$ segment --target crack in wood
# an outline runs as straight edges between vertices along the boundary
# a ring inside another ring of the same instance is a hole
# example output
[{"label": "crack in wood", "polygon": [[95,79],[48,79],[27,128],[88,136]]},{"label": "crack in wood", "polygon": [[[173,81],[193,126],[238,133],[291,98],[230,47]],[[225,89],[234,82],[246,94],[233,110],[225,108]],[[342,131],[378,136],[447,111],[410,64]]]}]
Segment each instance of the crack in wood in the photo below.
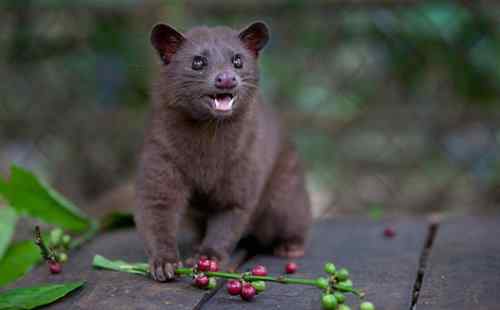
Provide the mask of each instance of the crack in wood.
[{"label": "crack in wood", "polygon": [[217,288],[211,290],[205,294],[204,294],[202,298],[198,303],[193,309],[194,310],[199,310],[217,293],[225,283],[225,281],[220,281],[222,282],[218,283]]},{"label": "crack in wood", "polygon": [[419,261],[417,275],[413,288],[412,293],[412,301],[410,306],[410,310],[416,310],[416,307],[423,282],[426,268],[428,259],[431,252],[434,241],[436,237],[439,226],[439,222],[431,222],[428,228],[426,240],[420,256]]}]

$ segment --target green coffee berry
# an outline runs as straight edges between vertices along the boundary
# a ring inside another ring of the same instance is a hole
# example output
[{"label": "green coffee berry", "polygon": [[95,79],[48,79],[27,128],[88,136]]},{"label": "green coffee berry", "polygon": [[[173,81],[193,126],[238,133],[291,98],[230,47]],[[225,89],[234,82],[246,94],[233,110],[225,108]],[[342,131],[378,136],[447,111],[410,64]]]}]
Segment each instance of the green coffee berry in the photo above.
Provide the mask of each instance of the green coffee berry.
[{"label": "green coffee berry", "polygon": [[63,230],[59,228],[55,228],[50,231],[50,244],[53,246],[58,246],[61,242],[61,238],[63,235]]},{"label": "green coffee berry", "polygon": [[348,279],[349,277],[349,271],[347,269],[343,268],[342,268],[337,271],[336,276],[338,280],[339,281],[343,281]]},{"label": "green coffee berry", "polygon": [[346,279],[348,280],[341,281],[337,283],[339,285],[343,287],[350,288],[354,287],[353,286],[353,284],[351,280],[350,279]]},{"label": "green coffee berry", "polygon": [[66,234],[67,235],[63,235],[61,240],[63,245],[63,246],[68,247],[71,241],[71,236]]},{"label": "green coffee berry", "polygon": [[348,306],[344,304],[342,304],[336,309],[339,310],[350,310],[352,309]]},{"label": "green coffee berry", "polygon": [[322,307],[323,309],[328,310],[335,310],[337,306],[337,301],[333,294],[324,294],[322,297],[322,302],[321,300]]},{"label": "green coffee berry", "polygon": [[323,277],[320,277],[316,279],[316,286],[322,289],[324,289],[328,288],[329,284],[329,280]]},{"label": "green coffee berry", "polygon": [[263,292],[266,288],[266,283],[263,281],[255,281],[250,284],[255,288],[255,289],[257,293],[259,293]]},{"label": "green coffee berry", "polygon": [[374,305],[370,302],[362,302],[360,305],[360,310],[375,310],[375,309]]},{"label": "green coffee berry", "polygon": [[207,287],[207,289],[213,289],[217,286],[217,282],[216,278],[212,277],[210,277],[209,280]]},{"label": "green coffee berry", "polygon": [[68,258],[68,255],[65,253],[62,252],[57,254],[57,260],[62,263],[63,263],[67,262]]},{"label": "green coffee berry", "polygon": [[334,274],[336,272],[336,268],[334,264],[332,263],[326,263],[324,267],[324,271],[329,274]]},{"label": "green coffee berry", "polygon": [[340,292],[335,292],[334,295],[337,300],[338,303],[341,304],[345,302],[346,298],[344,294]]}]

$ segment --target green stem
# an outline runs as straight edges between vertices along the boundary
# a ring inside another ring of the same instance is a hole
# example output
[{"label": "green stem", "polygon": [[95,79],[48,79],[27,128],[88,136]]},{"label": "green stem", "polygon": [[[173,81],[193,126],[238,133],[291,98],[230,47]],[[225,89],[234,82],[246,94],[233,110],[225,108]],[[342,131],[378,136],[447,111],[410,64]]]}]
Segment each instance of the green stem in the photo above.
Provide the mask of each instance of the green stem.
[{"label": "green stem", "polygon": [[[248,282],[258,281],[262,281],[273,282],[284,284],[293,284],[313,286],[318,287],[316,279],[294,278],[287,277],[281,276],[276,277],[266,276],[253,276],[248,274],[244,274],[223,272],[204,272],[207,276],[212,277],[216,277],[228,279],[242,279]],[[346,286],[336,284],[334,287],[337,290],[344,292],[348,292],[352,293],[361,298],[365,297],[362,291]],[[192,276],[194,271],[190,268],[179,268],[176,270],[176,274],[186,276]]]},{"label": "green stem", "polygon": [[281,276],[276,277],[264,276],[259,276],[245,275],[244,274],[243,279],[247,281],[264,281],[275,282],[285,284],[295,284],[302,285],[317,286],[317,283],[315,279],[293,278]]},{"label": "green stem", "polygon": [[[216,277],[228,279],[242,279],[248,282],[258,281],[262,281],[275,282],[285,284],[295,284],[304,285],[317,286],[316,280],[312,279],[294,278],[287,277],[281,276],[276,277],[266,276],[255,276],[247,274],[234,273],[224,272],[204,272],[207,276],[212,277]],[[176,274],[181,275],[188,276],[193,274],[193,270],[190,268],[176,268]]]},{"label": "green stem", "polygon": [[175,271],[176,274],[178,275],[185,276],[189,276],[193,275],[193,271],[192,268],[177,268]]},{"label": "green stem", "polygon": [[237,273],[221,272],[203,272],[208,276],[217,277],[221,278],[230,279],[241,279],[241,274]]},{"label": "green stem", "polygon": [[344,292],[348,292],[352,293],[357,296],[361,298],[363,298],[365,293],[360,290],[355,289],[351,287],[344,286],[336,284],[333,287],[338,290]]},{"label": "green stem", "polygon": [[39,247],[41,254],[42,258],[46,261],[50,261],[55,262],[56,260],[55,256],[53,251],[47,247],[43,239],[41,233],[40,228],[39,226],[35,226],[35,244]]}]

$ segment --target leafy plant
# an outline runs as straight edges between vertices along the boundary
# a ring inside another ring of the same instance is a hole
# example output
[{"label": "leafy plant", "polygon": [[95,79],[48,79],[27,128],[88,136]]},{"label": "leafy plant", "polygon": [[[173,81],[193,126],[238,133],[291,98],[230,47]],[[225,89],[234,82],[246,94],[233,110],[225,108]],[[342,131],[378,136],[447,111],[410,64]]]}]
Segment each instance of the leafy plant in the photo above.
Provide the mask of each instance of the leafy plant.
[{"label": "leafy plant", "polygon": [[12,209],[8,208],[0,208],[0,258],[2,257],[7,249],[9,243],[12,236],[14,232],[15,225],[17,218],[16,213]]},{"label": "leafy plant", "polygon": [[49,304],[65,296],[71,292],[84,285],[84,282],[71,282],[73,283],[51,284],[47,284],[26,288],[19,288],[8,290],[0,294],[0,309],[32,309]]},{"label": "leafy plant", "polygon": [[29,240],[22,241],[11,244],[3,257],[0,261],[0,287],[17,279],[22,276],[27,272],[31,270],[33,266],[42,261],[43,259],[38,248],[33,241]]},{"label": "leafy plant", "polygon": [[73,204],[49,186],[35,176],[29,171],[17,166],[11,166],[11,176],[8,182],[0,179],[0,195],[7,201],[8,205],[16,211],[20,215],[25,215],[42,220],[47,223],[57,225],[63,228],[77,232],[83,232],[89,229],[91,225],[91,220],[87,217]]},{"label": "leafy plant", "polygon": [[87,239],[94,234],[97,226],[95,222],[86,216],[73,204],[29,171],[17,166],[12,166],[9,180],[0,179],[0,196],[7,204],[7,208],[0,208],[0,286],[10,283],[25,274],[36,264],[42,261],[39,249],[32,240],[20,241],[12,244],[11,241],[17,219],[22,216],[32,217],[76,233],[84,233],[83,238],[74,241],[72,246],[78,246],[82,241]]}]

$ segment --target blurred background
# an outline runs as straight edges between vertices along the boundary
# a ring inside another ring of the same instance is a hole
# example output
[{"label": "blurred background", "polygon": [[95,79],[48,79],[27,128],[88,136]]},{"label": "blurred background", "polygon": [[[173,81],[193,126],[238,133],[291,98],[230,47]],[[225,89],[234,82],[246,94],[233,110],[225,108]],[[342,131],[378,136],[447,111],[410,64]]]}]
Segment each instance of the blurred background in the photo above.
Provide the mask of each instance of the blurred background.
[{"label": "blurred background", "polygon": [[306,163],[310,188],[316,216],[351,213],[378,216],[383,214],[464,213],[486,213],[499,209],[500,189],[500,4],[484,1],[377,1],[373,0],[337,1],[276,0],[272,1],[217,0],[189,1],[90,0],[84,1],[39,0],[2,0],[0,4],[0,168],[4,174],[12,162],[34,170],[80,206],[93,206],[113,196],[117,203],[130,204],[130,194],[143,132],[145,114],[149,107],[149,88],[160,64],[149,42],[149,31],[156,22],[167,22],[182,31],[196,25],[228,25],[239,29],[255,19],[267,21],[272,31],[272,40],[262,55],[262,90],[267,100],[281,112]]}]

